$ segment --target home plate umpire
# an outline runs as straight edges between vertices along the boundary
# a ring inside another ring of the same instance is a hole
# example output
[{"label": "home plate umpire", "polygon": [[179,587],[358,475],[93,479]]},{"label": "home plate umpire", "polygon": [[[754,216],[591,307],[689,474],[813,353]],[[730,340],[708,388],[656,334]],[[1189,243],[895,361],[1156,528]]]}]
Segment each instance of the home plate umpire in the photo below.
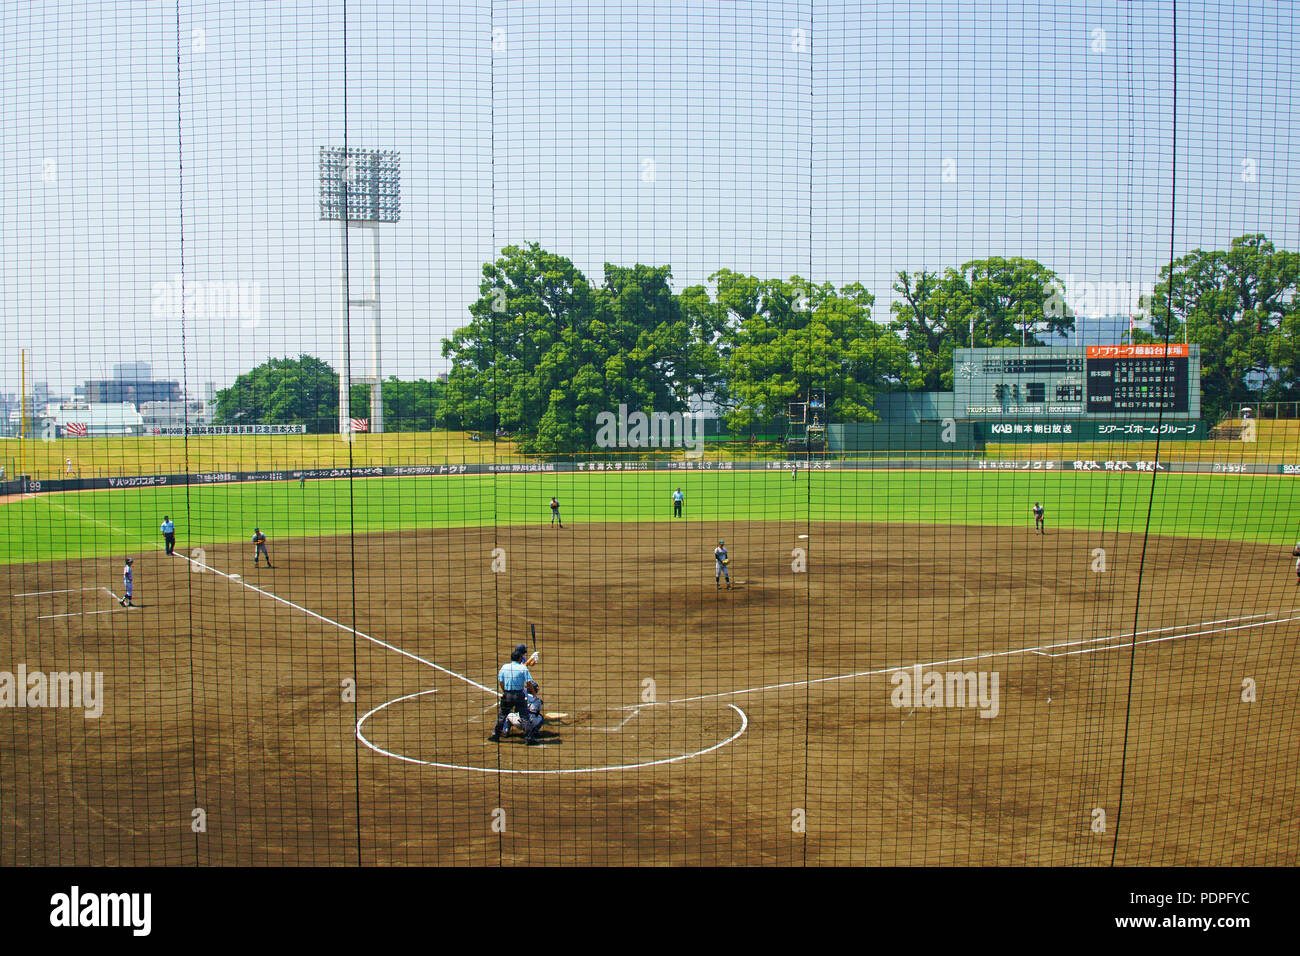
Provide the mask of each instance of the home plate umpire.
[{"label": "home plate umpire", "polygon": [[489,739],[494,742],[500,741],[509,714],[517,713],[524,728],[526,743],[531,746],[537,744],[536,727],[529,721],[525,691],[528,684],[534,681],[525,661],[528,648],[523,644],[518,644],[511,653],[511,660],[502,666],[498,674],[498,681],[502,693],[497,721],[493,732]]}]

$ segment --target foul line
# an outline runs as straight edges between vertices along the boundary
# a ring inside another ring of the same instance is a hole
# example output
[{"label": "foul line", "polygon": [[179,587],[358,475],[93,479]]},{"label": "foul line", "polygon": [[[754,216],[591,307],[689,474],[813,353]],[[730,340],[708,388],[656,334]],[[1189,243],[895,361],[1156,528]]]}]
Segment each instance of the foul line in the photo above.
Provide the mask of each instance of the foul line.
[{"label": "foul line", "polygon": [[303,606],[249,583],[241,577],[237,577],[205,564],[198,562],[179,552],[175,552],[175,556],[190,563],[205,573],[212,573],[325,623],[332,625],[346,633],[351,634],[458,679],[490,694],[497,695],[496,691],[464,675],[449,669],[410,652],[327,617]]},{"label": "foul line", "polygon": [[[795,688],[910,670],[914,668],[932,668],[945,665],[1027,654],[1036,654],[1054,658],[1076,654],[1118,650],[1133,646],[1284,623],[1300,619],[1300,615],[1241,625],[1190,632],[1142,641],[1130,640],[1139,636],[1184,628],[1193,628],[1266,616],[1258,613],[1215,620],[1151,629],[1131,634],[1123,634],[979,654],[924,663],[912,663],[806,680],[781,683],[730,691],[684,697],[656,703],[635,705],[639,707],[686,703],[784,689]],[[1124,639],[1130,639],[1127,643],[1056,654],[1042,653],[1059,648]],[[1293,608],[1278,613],[1289,613],[1300,609]]]},{"label": "foul line", "polygon": [[73,593],[96,590],[100,587],[92,586],[87,587],[53,590],[30,592],[18,593],[12,596],[17,598],[35,596],[69,593]]}]

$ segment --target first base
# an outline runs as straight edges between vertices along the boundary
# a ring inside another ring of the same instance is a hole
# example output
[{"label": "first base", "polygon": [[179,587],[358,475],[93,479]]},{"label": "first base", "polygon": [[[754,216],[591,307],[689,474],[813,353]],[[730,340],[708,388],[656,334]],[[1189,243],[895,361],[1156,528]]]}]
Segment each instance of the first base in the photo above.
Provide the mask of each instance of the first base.
[{"label": "first base", "polygon": [[237,580],[241,579],[241,575],[236,573],[232,573],[229,577],[233,580]]}]

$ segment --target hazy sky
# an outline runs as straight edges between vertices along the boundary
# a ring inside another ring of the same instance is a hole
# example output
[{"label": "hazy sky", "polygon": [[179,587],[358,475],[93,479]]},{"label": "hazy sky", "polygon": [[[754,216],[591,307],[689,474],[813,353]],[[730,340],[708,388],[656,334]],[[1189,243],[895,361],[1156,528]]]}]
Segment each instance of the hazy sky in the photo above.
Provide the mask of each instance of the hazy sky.
[{"label": "hazy sky", "polygon": [[[761,275],[864,282],[877,295],[875,318],[886,321],[897,270],[938,269],[987,255],[1032,256],[1073,281],[1148,286],[1169,254],[1172,211],[1175,250],[1224,247],[1234,235],[1265,231],[1279,246],[1300,249],[1300,173],[1294,172],[1296,12],[1290,3],[1179,3],[1175,72],[1171,2],[987,3],[466,2],[444,5],[348,2],[342,2],[180,3],[179,30],[173,3],[8,2],[0,10],[3,178],[0,390],[17,390],[19,348],[29,348],[33,377],[63,391],[124,361],[151,360],[158,375],[221,385],[268,356],[311,352],[338,366],[339,226],[317,220],[317,148],[344,144],[401,151],[402,221],[380,228],[383,374],[426,377],[445,369],[440,339],[466,321],[484,263],[504,245],[532,240],[571,259],[596,283],[606,262],[671,264],[678,290],[723,267]],[[234,304],[203,302],[182,327],[162,293],[182,270],[193,288],[240,290]],[[353,309],[353,372],[365,371],[367,312]],[[353,289],[365,281],[362,258],[353,257]]]}]

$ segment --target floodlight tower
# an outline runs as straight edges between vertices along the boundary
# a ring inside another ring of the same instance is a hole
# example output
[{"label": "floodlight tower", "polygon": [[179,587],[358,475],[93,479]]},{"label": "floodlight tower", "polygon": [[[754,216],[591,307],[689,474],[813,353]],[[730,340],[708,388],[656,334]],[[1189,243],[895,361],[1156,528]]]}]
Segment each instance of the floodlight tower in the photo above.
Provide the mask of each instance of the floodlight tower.
[{"label": "floodlight tower", "polygon": [[[396,223],[400,217],[400,157],[398,151],[361,148],[340,148],[320,147],[319,152],[319,186],[320,220],[340,222],[341,251],[339,337],[339,432],[344,441],[350,441],[353,431],[349,398],[352,381],[350,354],[350,308],[355,307],[369,308],[372,314],[370,369],[369,375],[356,377],[355,381],[371,384],[369,432],[383,433],[379,257],[378,226],[382,223]],[[371,257],[369,281],[362,284],[362,294],[358,298],[349,281],[349,229],[363,230],[368,234]]]}]

